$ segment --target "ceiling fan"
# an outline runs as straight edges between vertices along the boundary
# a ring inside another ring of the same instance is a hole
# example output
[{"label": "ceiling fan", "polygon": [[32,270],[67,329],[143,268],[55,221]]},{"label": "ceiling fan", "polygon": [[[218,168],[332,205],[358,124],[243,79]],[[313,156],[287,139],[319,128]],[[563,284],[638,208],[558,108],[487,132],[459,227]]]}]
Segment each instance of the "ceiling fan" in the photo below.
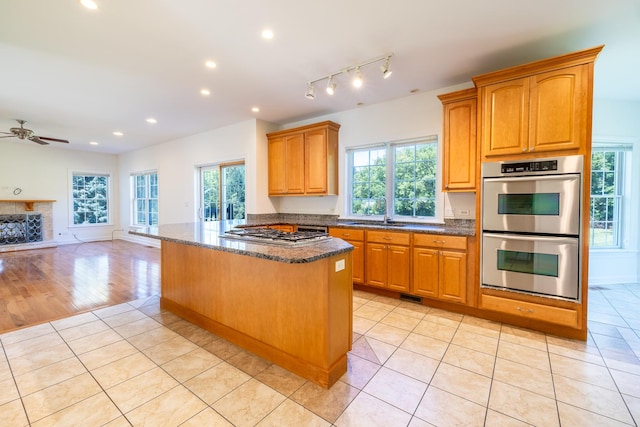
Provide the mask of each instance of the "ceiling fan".
[{"label": "ceiling fan", "polygon": [[63,143],[69,143],[69,141],[62,139],[53,138],[34,135],[34,133],[32,130],[24,128],[23,126],[27,121],[18,119],[16,120],[20,125],[20,127],[14,127],[9,129],[9,132],[0,132],[0,134],[6,134],[4,135],[0,135],[0,138],[5,138],[16,137],[22,140],[27,139],[31,141],[35,142],[41,145],[46,145],[50,143],[46,141],[51,141]]}]

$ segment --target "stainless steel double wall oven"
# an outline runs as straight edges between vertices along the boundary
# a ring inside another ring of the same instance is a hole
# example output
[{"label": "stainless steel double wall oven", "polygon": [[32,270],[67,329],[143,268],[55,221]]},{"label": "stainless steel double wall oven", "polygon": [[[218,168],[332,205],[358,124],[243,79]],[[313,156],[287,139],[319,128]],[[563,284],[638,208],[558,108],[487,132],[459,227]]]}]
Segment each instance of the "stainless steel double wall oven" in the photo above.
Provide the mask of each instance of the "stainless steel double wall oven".
[{"label": "stainless steel double wall oven", "polygon": [[525,161],[488,162],[482,165],[482,221],[481,280],[482,286],[578,301],[581,294],[581,243],[583,167],[583,155],[533,159]]}]

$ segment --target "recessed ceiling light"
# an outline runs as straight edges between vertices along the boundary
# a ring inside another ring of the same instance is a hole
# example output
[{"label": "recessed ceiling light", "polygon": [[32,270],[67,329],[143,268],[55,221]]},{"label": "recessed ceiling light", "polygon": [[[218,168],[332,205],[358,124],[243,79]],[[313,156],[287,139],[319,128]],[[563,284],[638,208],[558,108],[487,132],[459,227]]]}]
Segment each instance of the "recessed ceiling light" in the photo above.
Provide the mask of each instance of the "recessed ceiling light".
[{"label": "recessed ceiling light", "polygon": [[95,141],[90,141],[89,144],[95,146],[99,145],[99,143]]},{"label": "recessed ceiling light", "polygon": [[80,3],[85,7],[92,10],[96,10],[98,7],[98,6],[95,1],[91,0],[80,0]]},{"label": "recessed ceiling light", "polygon": [[256,113],[260,111],[261,110],[257,107],[252,107],[252,112],[256,112]]},{"label": "recessed ceiling light", "polygon": [[212,60],[208,60],[205,62],[205,66],[208,68],[212,69],[217,67],[217,64]]},{"label": "recessed ceiling light", "polygon": [[262,32],[262,38],[266,39],[268,40],[273,39],[274,35],[273,31],[269,29],[264,29]]},{"label": "recessed ceiling light", "polygon": [[113,135],[118,136],[123,136],[123,132],[119,131],[115,131],[114,130]]},{"label": "recessed ceiling light", "polygon": [[155,118],[151,117],[149,118],[147,118],[146,121],[148,123],[153,124],[157,123],[157,120]]},{"label": "recessed ceiling light", "polygon": [[200,90],[200,94],[204,96],[206,96],[210,95],[210,93],[209,89],[204,88]]}]

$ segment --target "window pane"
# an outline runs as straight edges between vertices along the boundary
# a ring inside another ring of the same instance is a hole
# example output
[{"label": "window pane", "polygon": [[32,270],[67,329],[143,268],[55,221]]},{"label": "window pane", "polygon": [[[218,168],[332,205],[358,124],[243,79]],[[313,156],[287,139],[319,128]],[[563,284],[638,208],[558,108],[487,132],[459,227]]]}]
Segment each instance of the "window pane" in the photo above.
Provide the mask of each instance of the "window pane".
[{"label": "window pane", "polygon": [[74,174],[72,182],[73,209],[74,217],[73,221],[75,225],[84,224],[104,224],[108,223],[108,177],[101,175],[88,175]]},{"label": "window pane", "polygon": [[589,242],[592,247],[620,247],[620,205],[622,201],[620,182],[621,180],[624,150],[611,150],[609,151],[593,151],[592,156],[590,216],[590,225]]},{"label": "window pane", "polygon": [[386,207],[385,193],[386,179],[386,149],[382,148],[360,150],[352,152],[350,157],[352,162],[352,178],[350,214],[357,215],[384,215]]},{"label": "window pane", "polygon": [[423,143],[409,146],[394,147],[395,153],[394,178],[395,182],[394,191],[394,215],[415,217],[420,216],[435,216],[435,209],[431,209],[431,201],[435,201],[435,189],[437,149],[436,143]]},{"label": "window pane", "polygon": [[245,219],[245,169],[244,164],[240,165],[226,166],[222,168],[223,175],[222,198],[224,209],[224,215],[223,219]]}]

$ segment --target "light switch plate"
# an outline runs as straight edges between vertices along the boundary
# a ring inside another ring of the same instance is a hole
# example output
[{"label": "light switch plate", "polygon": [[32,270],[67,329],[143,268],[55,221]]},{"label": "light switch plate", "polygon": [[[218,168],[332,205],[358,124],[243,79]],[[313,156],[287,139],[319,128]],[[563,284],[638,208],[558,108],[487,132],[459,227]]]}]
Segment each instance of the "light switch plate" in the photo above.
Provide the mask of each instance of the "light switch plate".
[{"label": "light switch plate", "polygon": [[335,262],[335,272],[338,272],[345,269],[345,261],[346,260],[342,259]]}]

